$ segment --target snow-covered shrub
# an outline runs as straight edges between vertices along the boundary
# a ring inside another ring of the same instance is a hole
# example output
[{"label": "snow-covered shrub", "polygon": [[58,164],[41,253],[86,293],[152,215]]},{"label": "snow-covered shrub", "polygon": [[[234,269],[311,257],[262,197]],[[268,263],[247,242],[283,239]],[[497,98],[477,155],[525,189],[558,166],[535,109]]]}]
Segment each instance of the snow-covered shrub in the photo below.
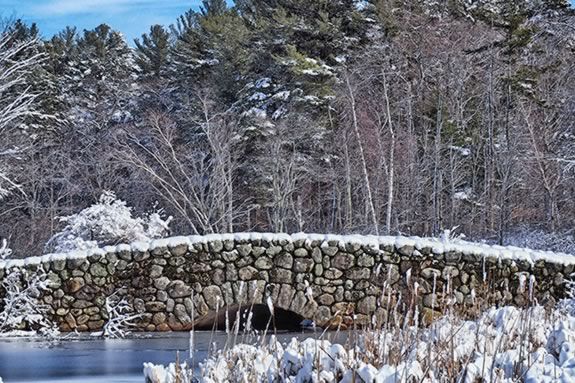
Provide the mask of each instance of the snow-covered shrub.
[{"label": "snow-covered shrub", "polygon": [[144,363],[144,374],[146,383],[195,383],[199,381],[193,378],[193,374],[191,369],[189,369],[186,363],[181,364],[171,363],[169,366],[165,367],[161,365],[155,365],[152,363]]},{"label": "snow-covered shrub", "polygon": [[65,217],[60,217],[60,221],[66,223],[66,227],[60,232],[54,235],[48,242],[45,249],[46,252],[67,252],[79,249],[83,249],[116,244],[124,242],[145,241],[166,236],[169,232],[169,224],[172,218],[163,219],[161,209],[142,218],[133,216],[131,208],[127,206],[126,202],[117,198],[113,192],[105,191],[101,196],[98,202],[76,214]]},{"label": "snow-covered shrub", "polygon": [[118,291],[106,298],[105,305],[108,319],[103,328],[103,336],[107,338],[124,338],[131,333],[131,329],[137,325],[133,322],[142,316],[140,314],[136,314],[133,308],[125,298],[120,296],[121,290]]},{"label": "snow-covered shrub", "polygon": [[17,334],[23,331],[31,331],[43,336],[55,337],[58,333],[57,326],[50,320],[48,314],[50,310],[49,306],[40,301],[41,292],[49,287],[49,280],[44,270],[41,268],[34,272],[14,270],[7,275],[2,282],[2,288],[4,297],[1,305],[2,309],[0,313],[0,334]]}]

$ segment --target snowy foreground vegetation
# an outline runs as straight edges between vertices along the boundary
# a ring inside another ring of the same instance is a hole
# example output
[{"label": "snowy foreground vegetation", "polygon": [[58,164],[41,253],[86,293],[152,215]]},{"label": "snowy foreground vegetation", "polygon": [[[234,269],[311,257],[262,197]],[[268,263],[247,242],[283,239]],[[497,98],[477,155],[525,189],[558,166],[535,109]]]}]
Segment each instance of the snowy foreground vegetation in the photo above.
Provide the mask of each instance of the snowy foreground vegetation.
[{"label": "snowy foreground vegetation", "polygon": [[147,383],[204,382],[379,382],[384,383],[407,382],[573,382],[575,378],[575,302],[567,299],[551,312],[538,305],[524,310],[513,307],[492,308],[485,311],[479,319],[466,321],[449,314],[423,329],[416,324],[403,325],[399,322],[403,316],[396,313],[383,330],[353,330],[346,333],[332,332],[300,341],[293,339],[287,344],[280,344],[273,335],[256,337],[250,342],[232,345],[214,353],[195,370],[187,367],[187,363],[159,366],[147,363],[143,366]]}]

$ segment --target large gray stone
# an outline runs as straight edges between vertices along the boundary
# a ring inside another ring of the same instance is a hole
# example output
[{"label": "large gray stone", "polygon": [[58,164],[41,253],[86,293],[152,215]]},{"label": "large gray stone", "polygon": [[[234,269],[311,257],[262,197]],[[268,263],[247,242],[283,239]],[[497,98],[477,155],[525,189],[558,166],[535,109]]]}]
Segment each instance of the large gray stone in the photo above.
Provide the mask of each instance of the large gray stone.
[{"label": "large gray stone", "polygon": [[370,267],[374,265],[375,264],[375,260],[374,256],[366,254],[363,254],[358,257],[357,262],[358,266],[365,267]]},{"label": "large gray stone", "polygon": [[369,279],[371,275],[371,272],[369,268],[364,268],[356,267],[351,269],[346,272],[346,278],[353,280],[365,279]]},{"label": "large gray stone", "polygon": [[339,250],[338,247],[334,246],[322,246],[321,249],[322,253],[331,257],[335,255],[338,251]]},{"label": "large gray stone", "polygon": [[48,286],[52,289],[54,290],[58,289],[62,286],[62,282],[61,279],[58,274],[51,272],[50,271],[47,275]]},{"label": "large gray stone", "polygon": [[257,269],[251,266],[247,266],[240,269],[238,274],[239,274],[240,281],[241,280],[246,281],[254,279],[258,273]]},{"label": "large gray stone", "polygon": [[278,254],[282,251],[282,247],[280,246],[276,246],[272,245],[266,250],[266,254],[270,256],[271,257],[273,257]]},{"label": "large gray stone", "polygon": [[154,280],[154,285],[157,289],[161,290],[166,289],[170,282],[169,278],[165,277],[161,277]]},{"label": "large gray stone", "polygon": [[176,304],[174,310],[174,314],[179,321],[183,324],[188,324],[192,322],[192,320],[189,315],[186,308],[183,304]]},{"label": "large gray stone", "polygon": [[226,282],[220,287],[221,289],[224,301],[227,305],[232,305],[238,303],[240,303],[235,301],[234,294],[231,283],[230,282]]},{"label": "large gray stone", "polygon": [[302,312],[307,301],[307,299],[304,292],[302,291],[297,291],[293,299],[290,306],[290,310],[301,315]]},{"label": "large gray stone", "polygon": [[381,277],[392,285],[396,284],[401,278],[400,272],[399,271],[399,267],[396,265],[387,265],[387,269],[383,273],[382,271]]},{"label": "large gray stone", "polygon": [[442,276],[445,280],[449,279],[451,280],[459,275],[459,271],[457,267],[453,266],[445,266],[442,272]]},{"label": "large gray stone", "polygon": [[207,305],[211,310],[215,310],[224,305],[224,301],[223,296],[221,290],[218,286],[209,286],[203,289],[203,296]]},{"label": "large gray stone", "polygon": [[294,271],[300,273],[306,273],[311,272],[312,269],[314,265],[314,263],[313,259],[309,258],[296,258],[295,261],[293,268]]},{"label": "large gray stone", "polygon": [[232,263],[226,265],[226,280],[229,281],[237,281],[238,279],[238,274],[236,266]]},{"label": "large gray stone", "polygon": [[192,293],[192,288],[184,282],[180,280],[175,280],[169,284],[167,290],[170,297],[175,298],[181,298],[190,296]]},{"label": "large gray stone", "polygon": [[331,318],[332,317],[330,308],[326,306],[320,306],[316,311],[314,316],[314,320],[318,326],[323,326],[327,324],[328,324]]},{"label": "large gray stone", "polygon": [[273,266],[273,262],[271,258],[263,256],[265,257],[260,257],[256,259],[255,263],[255,267],[260,270],[268,270],[272,268]]},{"label": "large gray stone", "polygon": [[149,258],[150,257],[150,253],[147,251],[143,251],[145,252],[134,252],[133,257],[136,262],[140,262]]},{"label": "large gray stone", "polygon": [[279,267],[281,267],[287,269],[291,269],[293,265],[293,256],[288,253],[284,253],[274,258],[274,264]]},{"label": "large gray stone", "polygon": [[245,257],[249,256],[252,252],[252,245],[250,244],[240,244],[236,246],[236,248],[240,256]]},{"label": "large gray stone", "polygon": [[108,274],[108,270],[107,272],[106,266],[100,263],[95,263],[90,266],[90,274],[95,277],[106,277]]},{"label": "large gray stone", "polygon": [[281,287],[277,302],[274,302],[275,306],[285,309],[289,309],[293,298],[295,294],[295,291],[291,285],[287,284],[283,284]]},{"label": "large gray stone", "polygon": [[326,293],[327,294],[323,294],[317,299],[319,304],[323,305],[330,306],[335,302],[333,295]]},{"label": "large gray stone", "polygon": [[212,240],[214,241],[210,241],[208,245],[211,252],[216,253],[221,253],[224,248],[223,242],[219,240]]},{"label": "large gray stone", "polygon": [[161,276],[163,271],[163,267],[159,265],[155,265],[155,264],[150,267],[150,277],[153,278],[157,278]]},{"label": "large gray stone", "polygon": [[166,310],[166,304],[162,302],[154,301],[150,302],[145,302],[145,307],[146,311],[151,312],[165,312]]},{"label": "large gray stone", "polygon": [[434,276],[437,280],[440,276],[441,278],[441,271],[437,269],[433,268],[426,268],[422,270],[421,269],[420,275],[424,278],[429,280],[433,280],[434,278]]},{"label": "large gray stone", "polygon": [[188,251],[188,244],[184,243],[182,243],[175,246],[169,248],[170,251],[173,256],[177,257],[184,256]]},{"label": "large gray stone", "polygon": [[52,269],[56,271],[61,271],[65,269],[66,267],[66,260],[64,259],[60,259],[58,260],[54,260],[52,263]]},{"label": "large gray stone", "polygon": [[332,262],[332,266],[335,268],[342,270],[346,270],[350,268],[354,265],[355,259],[355,258],[352,254],[344,253],[339,253],[333,258]]},{"label": "large gray stone", "polygon": [[307,249],[303,248],[297,248],[296,250],[295,248],[294,255],[297,257],[306,257],[308,256],[308,252]]},{"label": "large gray stone", "polygon": [[411,256],[413,255],[415,248],[414,246],[410,245],[405,245],[403,246],[398,248],[397,250],[399,254],[410,257]]},{"label": "large gray stone", "polygon": [[293,275],[291,271],[279,268],[275,268],[275,269],[270,270],[270,282],[275,283],[292,283],[292,281]]},{"label": "large gray stone", "polygon": [[256,304],[263,303],[263,298],[265,290],[266,282],[265,280],[259,280],[257,281],[253,281],[249,282],[248,289],[248,294],[250,301],[251,304],[252,302]]},{"label": "large gray stone", "polygon": [[222,257],[225,262],[232,262],[236,261],[239,257],[238,252],[235,250],[234,250],[230,252],[224,252],[222,253]]},{"label": "large gray stone", "polygon": [[216,285],[220,285],[224,283],[226,278],[225,277],[225,272],[221,269],[217,269],[212,272],[212,282]]}]

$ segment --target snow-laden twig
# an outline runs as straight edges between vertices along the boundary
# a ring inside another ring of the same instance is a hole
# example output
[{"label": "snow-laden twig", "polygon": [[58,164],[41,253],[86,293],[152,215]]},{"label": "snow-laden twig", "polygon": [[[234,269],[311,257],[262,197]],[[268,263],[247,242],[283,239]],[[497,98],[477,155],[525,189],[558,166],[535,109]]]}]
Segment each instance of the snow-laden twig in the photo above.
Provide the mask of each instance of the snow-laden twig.
[{"label": "snow-laden twig", "polygon": [[0,260],[7,259],[12,254],[12,250],[8,247],[8,240],[5,238],[3,238],[0,244]]},{"label": "snow-laden twig", "polygon": [[119,294],[123,290],[118,290],[106,298],[105,306],[108,316],[108,320],[105,324],[103,330],[103,336],[107,338],[124,338],[131,333],[131,329],[138,325],[134,322],[142,316],[140,314],[135,313],[133,308],[126,299],[125,297],[120,297]]},{"label": "snow-laden twig", "polygon": [[0,334],[10,333],[16,331],[31,331],[44,336],[53,337],[59,334],[56,326],[49,318],[49,314],[50,308],[40,300],[43,290],[47,289],[49,284],[49,280],[43,268],[40,267],[36,272],[32,272],[19,270],[13,270],[3,279],[1,287],[4,292],[3,305],[3,309],[0,313]]}]

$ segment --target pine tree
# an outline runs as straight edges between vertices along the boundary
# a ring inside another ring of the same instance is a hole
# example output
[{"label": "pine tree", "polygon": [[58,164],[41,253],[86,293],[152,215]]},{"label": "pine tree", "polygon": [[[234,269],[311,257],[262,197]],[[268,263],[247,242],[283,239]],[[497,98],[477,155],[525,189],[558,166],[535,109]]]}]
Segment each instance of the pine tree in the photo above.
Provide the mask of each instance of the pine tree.
[{"label": "pine tree", "polygon": [[[265,111],[265,115],[274,120],[284,115],[291,107],[304,108],[311,112],[320,111],[328,104],[333,95],[333,86],[337,80],[337,67],[353,47],[359,47],[364,40],[365,26],[359,11],[352,0],[329,1],[325,0],[244,0],[238,4],[238,9],[252,30],[253,41],[249,44],[254,48],[251,55],[250,70],[253,82],[242,97],[254,111]],[[262,92],[262,82],[267,84]]]},{"label": "pine tree", "polygon": [[165,75],[169,64],[171,44],[169,32],[162,25],[152,25],[148,34],[143,34],[140,40],[135,38],[136,52],[136,62],[145,76],[150,75],[159,78]]},{"label": "pine tree", "polygon": [[224,103],[229,105],[235,101],[237,93],[242,86],[248,57],[248,31],[241,17],[234,8],[229,8],[224,0],[205,0],[199,12],[189,11],[180,17],[176,25],[171,28],[176,38],[173,55],[174,59],[174,72],[179,84],[185,83],[188,88],[208,86],[215,90]]},{"label": "pine tree", "polygon": [[[135,65],[132,53],[121,34],[103,23],[93,30],[85,30],[82,37],[77,38],[76,43],[68,46],[64,56],[70,58],[63,70],[69,97],[68,101],[73,110],[74,117],[77,121],[94,123],[100,127],[105,126],[111,122],[125,122],[132,119],[131,107],[134,103],[133,99],[134,95],[133,85],[135,80]],[[64,31],[65,39],[69,32]]]}]

